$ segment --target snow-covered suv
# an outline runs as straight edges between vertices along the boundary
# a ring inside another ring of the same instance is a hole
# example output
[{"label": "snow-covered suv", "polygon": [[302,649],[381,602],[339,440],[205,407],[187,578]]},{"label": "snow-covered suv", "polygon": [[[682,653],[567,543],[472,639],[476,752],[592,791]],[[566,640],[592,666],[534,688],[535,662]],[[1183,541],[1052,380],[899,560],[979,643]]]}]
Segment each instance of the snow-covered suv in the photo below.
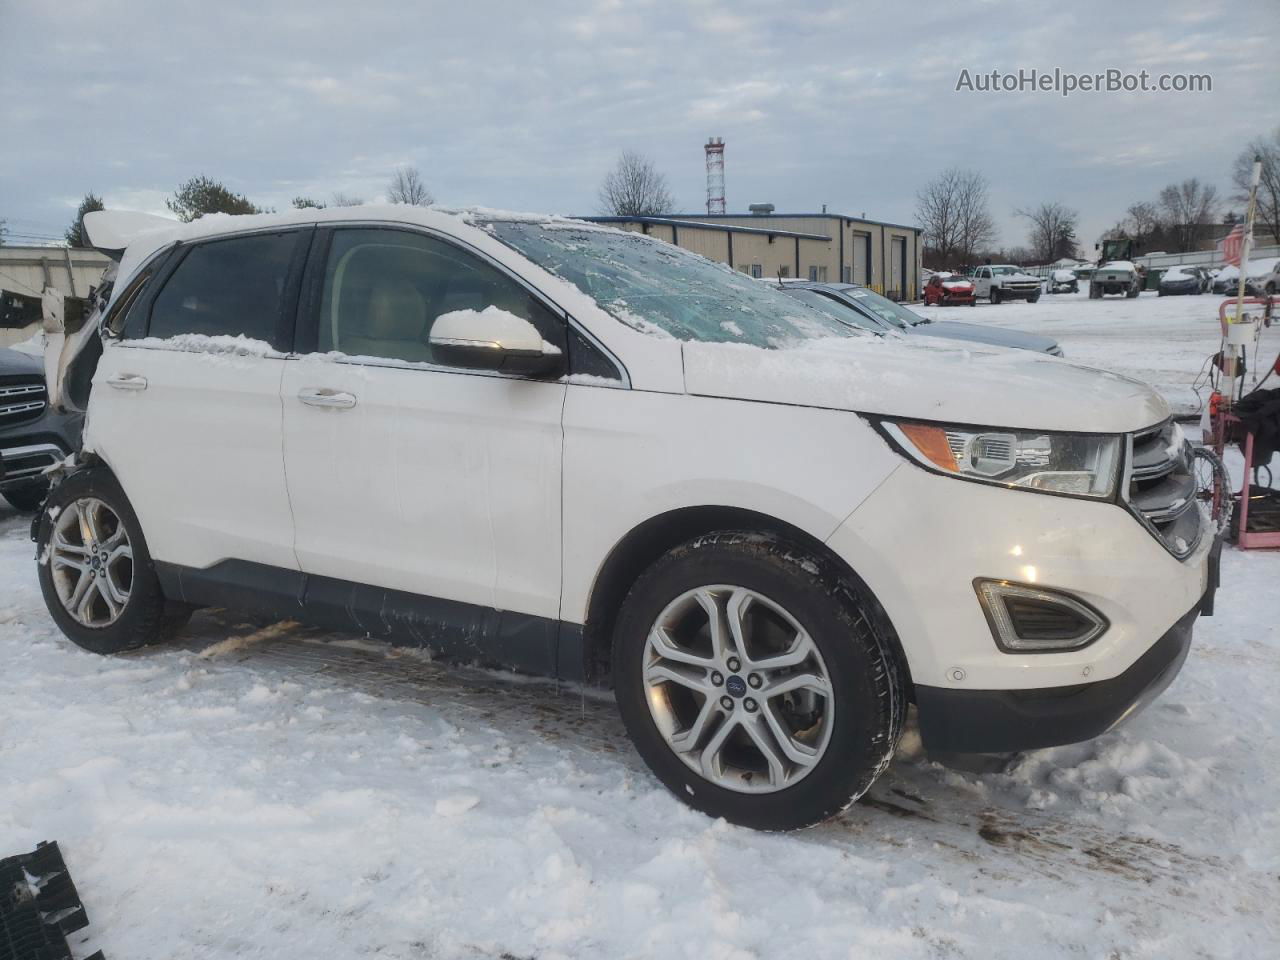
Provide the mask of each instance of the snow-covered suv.
[{"label": "snow-covered suv", "polygon": [[84,224],[96,246],[125,248],[101,317],[100,349],[59,350],[61,366],[94,365],[80,464],[54,488],[36,529],[39,579],[54,621],[78,645],[104,654],[164,640],[199,606],[213,605],[331,625],[469,660],[613,687],[625,726],[653,772],[685,803],[742,824],[787,829],[826,819],[861,795],[890,761],[913,701],[925,747],[941,752],[1010,751],[1093,738],[1133,712],[1172,680],[1188,650],[1193,622],[1212,597],[1215,542],[1197,504],[1188,448],[1160,396],[1138,383],[1028,352],[871,336],[735,271],[649,237],[569,220],[395,206],[151,223],[89,213]]}]

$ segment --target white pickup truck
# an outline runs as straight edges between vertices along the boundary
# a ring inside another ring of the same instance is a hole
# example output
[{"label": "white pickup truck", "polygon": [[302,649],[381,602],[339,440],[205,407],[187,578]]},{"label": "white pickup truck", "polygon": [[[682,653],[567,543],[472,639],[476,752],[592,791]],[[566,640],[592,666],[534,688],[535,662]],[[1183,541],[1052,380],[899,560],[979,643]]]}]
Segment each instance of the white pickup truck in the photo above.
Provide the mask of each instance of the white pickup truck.
[{"label": "white pickup truck", "polygon": [[1042,289],[1040,278],[1024,273],[1015,265],[986,265],[976,268],[972,276],[976,298],[987,298],[994,304],[1010,299],[1025,299],[1032,304],[1039,299]]}]

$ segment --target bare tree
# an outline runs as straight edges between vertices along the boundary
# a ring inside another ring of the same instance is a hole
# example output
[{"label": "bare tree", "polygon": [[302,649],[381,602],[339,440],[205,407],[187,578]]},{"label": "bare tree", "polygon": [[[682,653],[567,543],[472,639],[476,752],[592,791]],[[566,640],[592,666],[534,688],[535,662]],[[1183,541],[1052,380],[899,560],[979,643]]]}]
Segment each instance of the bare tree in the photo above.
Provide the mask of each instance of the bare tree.
[{"label": "bare tree", "polygon": [[1165,216],[1170,235],[1177,249],[1170,252],[1188,252],[1198,249],[1207,227],[1216,219],[1217,201],[1217,188],[1194,177],[1175,184],[1167,185],[1159,194],[1159,204]]},{"label": "bare tree", "polygon": [[1256,221],[1263,228],[1256,233],[1268,233],[1280,244],[1280,126],[1268,136],[1258,138],[1250,142],[1234,161],[1232,172],[1232,183],[1235,189],[1231,199],[1247,205],[1254,159],[1260,159],[1262,163],[1260,180],[1257,194]]},{"label": "bare tree", "polygon": [[975,171],[966,171],[960,181],[957,196],[957,218],[958,226],[956,256],[960,267],[973,265],[979,250],[989,246],[994,242],[997,233],[994,221],[989,213],[988,186],[985,176]]},{"label": "bare tree", "polygon": [[960,198],[966,173],[958,168],[948,168],[925,184],[916,195],[916,218],[923,228],[924,242],[924,265],[934,269],[940,269],[951,266],[960,238]]},{"label": "bare tree", "polygon": [[615,167],[605,177],[600,188],[600,201],[603,212],[617,216],[656,216],[672,212],[675,202],[669,191],[665,176],[658,172],[652,161],[644,155],[626,150],[621,155]]},{"label": "bare tree", "polygon": [[1078,213],[1058,202],[1044,202],[1033,208],[1015,210],[1015,215],[1028,219],[1031,225],[1028,237],[1032,257],[1045,264],[1064,257],[1075,257],[1077,245],[1075,233],[1078,223]]},{"label": "bare tree", "polygon": [[396,171],[388,188],[388,202],[395,204],[405,204],[423,206],[428,206],[434,201],[434,197],[426,186],[418,170],[414,167],[402,167]]},{"label": "bare tree", "polygon": [[1129,206],[1126,211],[1126,218],[1122,223],[1128,235],[1143,244],[1163,226],[1162,218],[1159,207],[1151,201],[1139,201]]}]

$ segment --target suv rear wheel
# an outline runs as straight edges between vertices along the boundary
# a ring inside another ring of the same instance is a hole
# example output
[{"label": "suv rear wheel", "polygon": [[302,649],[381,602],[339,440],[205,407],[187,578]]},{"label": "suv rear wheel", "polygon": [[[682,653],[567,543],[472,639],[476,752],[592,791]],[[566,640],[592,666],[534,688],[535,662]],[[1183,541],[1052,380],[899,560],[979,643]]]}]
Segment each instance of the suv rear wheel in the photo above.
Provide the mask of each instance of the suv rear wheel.
[{"label": "suv rear wheel", "polygon": [[188,621],[191,611],[170,609],[163,595],[138,520],[117,481],[106,470],[92,469],[71,475],[51,491],[37,531],[38,576],[47,608],[62,631],[79,646],[99,654],[116,653],[169,639]]},{"label": "suv rear wheel", "polygon": [[896,660],[853,585],[835,573],[825,560],[777,537],[744,532],[723,532],[700,537],[669,552],[638,580],[623,603],[615,633],[613,660],[616,697],[626,729],[649,767],[677,797],[699,810],[750,827],[778,830],[801,828],[832,817],[865,793],[893,756],[905,717],[906,695]]}]

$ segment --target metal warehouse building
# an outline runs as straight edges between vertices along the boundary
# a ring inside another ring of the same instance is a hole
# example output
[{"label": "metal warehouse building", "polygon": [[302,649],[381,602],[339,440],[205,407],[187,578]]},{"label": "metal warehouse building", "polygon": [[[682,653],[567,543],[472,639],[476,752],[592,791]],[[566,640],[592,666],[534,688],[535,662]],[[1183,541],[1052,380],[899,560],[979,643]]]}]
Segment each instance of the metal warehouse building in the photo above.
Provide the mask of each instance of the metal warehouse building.
[{"label": "metal warehouse building", "polygon": [[740,215],[675,214],[658,217],[590,217],[586,219],[648,234],[758,277],[797,277],[811,280],[856,282],[897,300],[917,300],[920,288],[921,228],[827,213],[779,214],[769,212]]}]

